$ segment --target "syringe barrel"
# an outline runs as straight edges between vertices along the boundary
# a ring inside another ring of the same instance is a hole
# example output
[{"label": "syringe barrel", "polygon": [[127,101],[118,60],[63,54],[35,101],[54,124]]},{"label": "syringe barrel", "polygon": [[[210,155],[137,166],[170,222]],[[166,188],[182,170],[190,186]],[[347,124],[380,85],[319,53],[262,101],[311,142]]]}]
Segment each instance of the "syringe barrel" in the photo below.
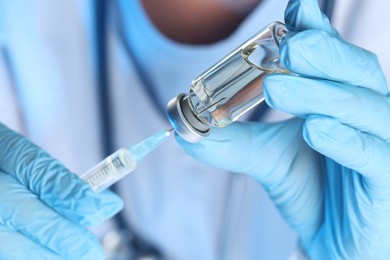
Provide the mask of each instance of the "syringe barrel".
[{"label": "syringe barrel", "polygon": [[94,167],[82,175],[81,174],[81,178],[92,187],[94,191],[99,192],[103,190],[111,185],[131,172],[136,169],[136,161],[132,157],[128,149],[122,148],[107,157],[99,163]]}]

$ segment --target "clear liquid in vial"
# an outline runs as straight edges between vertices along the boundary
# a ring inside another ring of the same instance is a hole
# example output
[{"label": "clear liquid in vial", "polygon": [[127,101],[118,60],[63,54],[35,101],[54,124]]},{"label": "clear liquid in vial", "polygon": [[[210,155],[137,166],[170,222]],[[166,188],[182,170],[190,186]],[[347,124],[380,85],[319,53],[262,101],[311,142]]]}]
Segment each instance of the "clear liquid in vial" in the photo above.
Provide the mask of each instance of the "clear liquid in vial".
[{"label": "clear liquid in vial", "polygon": [[[249,110],[264,100],[262,84],[264,77],[270,73],[288,73],[288,71],[281,66],[279,60],[279,49],[272,37],[266,35],[262,38],[252,42],[248,45],[238,49],[193,81],[193,84],[190,90],[190,101],[199,119],[206,124],[216,127],[223,127],[234,121]],[[271,30],[264,33],[271,34]]]}]

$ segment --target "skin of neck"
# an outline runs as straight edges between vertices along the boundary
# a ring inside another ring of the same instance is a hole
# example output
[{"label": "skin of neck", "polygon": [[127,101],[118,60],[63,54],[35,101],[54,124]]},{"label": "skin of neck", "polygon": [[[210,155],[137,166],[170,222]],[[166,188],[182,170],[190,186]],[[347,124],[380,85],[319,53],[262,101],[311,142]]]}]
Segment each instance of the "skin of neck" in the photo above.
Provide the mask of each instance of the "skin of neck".
[{"label": "skin of neck", "polygon": [[207,44],[219,41],[229,36],[240,24],[251,11],[262,0],[246,0],[238,7],[231,4],[232,0],[141,0],[143,7],[149,18],[156,28],[167,37],[176,42],[188,44]]}]

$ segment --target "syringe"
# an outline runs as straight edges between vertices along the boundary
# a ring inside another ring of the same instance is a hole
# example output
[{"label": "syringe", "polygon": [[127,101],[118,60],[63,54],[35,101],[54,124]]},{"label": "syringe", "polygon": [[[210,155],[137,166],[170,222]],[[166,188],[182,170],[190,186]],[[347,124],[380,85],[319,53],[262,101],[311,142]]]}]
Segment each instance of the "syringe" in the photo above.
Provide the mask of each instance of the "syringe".
[{"label": "syringe", "polygon": [[121,179],[128,174],[136,169],[138,163],[148,154],[155,149],[167,139],[173,129],[168,130],[162,130],[153,135],[141,142],[128,148],[121,148],[107,157],[87,172],[81,175],[81,178],[91,186],[95,192],[99,192],[103,190]]}]

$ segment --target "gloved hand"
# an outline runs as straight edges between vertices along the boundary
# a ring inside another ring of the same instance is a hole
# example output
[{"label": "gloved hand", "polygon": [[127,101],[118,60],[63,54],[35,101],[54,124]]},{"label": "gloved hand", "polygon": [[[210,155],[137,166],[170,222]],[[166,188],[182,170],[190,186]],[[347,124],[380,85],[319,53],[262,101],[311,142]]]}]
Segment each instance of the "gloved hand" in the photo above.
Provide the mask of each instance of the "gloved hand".
[{"label": "gloved hand", "polygon": [[250,123],[237,123],[223,129],[214,129],[211,137],[198,144],[190,144],[179,138],[179,142],[187,152],[196,158],[211,165],[235,172],[249,174],[261,182],[286,220],[300,236],[302,248],[311,259],[390,259],[390,173],[389,169],[390,151],[390,107],[386,80],[374,54],[345,42],[331,26],[327,18],[320,12],[316,0],[290,0],[285,13],[285,19],[290,32],[281,44],[281,60],[289,70],[300,75],[269,75],[264,82],[265,99],[270,106],[297,116],[291,120],[272,124]]},{"label": "gloved hand", "polygon": [[58,161],[52,158],[46,153],[23,137],[0,124],[0,236],[1,240],[0,251],[0,259],[104,259],[104,255],[98,240],[84,227],[97,224],[117,213],[122,207],[122,201],[113,193],[106,191],[99,194],[94,193],[90,187],[74,174],[70,172]]}]

